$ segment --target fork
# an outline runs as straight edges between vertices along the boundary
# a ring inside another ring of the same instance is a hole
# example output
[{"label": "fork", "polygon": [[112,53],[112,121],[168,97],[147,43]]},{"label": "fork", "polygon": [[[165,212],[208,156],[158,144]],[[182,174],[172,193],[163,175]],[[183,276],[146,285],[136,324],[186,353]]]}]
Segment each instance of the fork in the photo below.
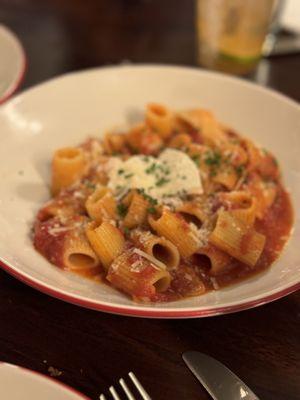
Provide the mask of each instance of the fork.
[{"label": "fork", "polygon": [[[129,372],[128,374],[135,387],[143,400],[151,400],[150,396],[148,394],[142,385],[133,372]],[[119,378],[119,383],[126,395],[128,400],[136,400],[135,396],[132,393],[123,378],[121,378],[120,380]],[[122,400],[114,387],[115,386],[109,386],[109,391],[111,395],[114,400]],[[101,400],[107,400],[104,394],[101,394],[99,398]]]}]

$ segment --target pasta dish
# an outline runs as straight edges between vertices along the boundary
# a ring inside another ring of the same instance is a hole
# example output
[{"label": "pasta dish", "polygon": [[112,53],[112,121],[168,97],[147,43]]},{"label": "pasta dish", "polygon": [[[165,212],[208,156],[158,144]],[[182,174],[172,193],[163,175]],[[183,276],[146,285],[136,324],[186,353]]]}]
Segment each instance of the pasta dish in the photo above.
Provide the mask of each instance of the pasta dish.
[{"label": "pasta dish", "polygon": [[175,112],[161,104],[149,104],[146,108],[144,121],[123,131],[117,130],[106,133],[102,139],[89,138],[78,146],[62,148],[55,152],[52,161],[52,198],[38,212],[34,225],[33,242],[36,249],[52,263],[63,269],[104,282],[131,296],[135,301],[144,302],[170,301],[191,296],[201,295],[211,290],[217,290],[266,269],[278,257],[290,233],[293,216],[289,196],[282,183],[278,163],[272,154],[218,121],[211,112],[203,109],[194,109]]}]

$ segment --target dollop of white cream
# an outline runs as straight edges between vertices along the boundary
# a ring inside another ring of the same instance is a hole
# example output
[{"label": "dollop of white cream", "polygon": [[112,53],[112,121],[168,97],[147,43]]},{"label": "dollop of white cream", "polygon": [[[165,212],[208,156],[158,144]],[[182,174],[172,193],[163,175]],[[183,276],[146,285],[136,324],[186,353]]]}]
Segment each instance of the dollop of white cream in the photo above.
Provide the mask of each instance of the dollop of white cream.
[{"label": "dollop of white cream", "polygon": [[184,194],[199,194],[203,193],[202,183],[199,170],[191,158],[185,153],[179,150],[171,149],[166,149],[156,158],[151,156],[135,155],[124,161],[117,158],[111,159],[108,168],[109,181],[108,186],[115,193],[121,190],[140,189],[145,193],[158,200],[164,202],[164,199],[175,197]]}]

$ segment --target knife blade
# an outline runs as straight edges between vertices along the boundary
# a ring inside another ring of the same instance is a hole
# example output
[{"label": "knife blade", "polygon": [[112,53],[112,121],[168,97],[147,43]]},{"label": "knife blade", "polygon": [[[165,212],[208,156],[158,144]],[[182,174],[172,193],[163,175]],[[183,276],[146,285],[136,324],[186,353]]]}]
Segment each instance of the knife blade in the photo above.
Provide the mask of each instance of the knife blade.
[{"label": "knife blade", "polygon": [[259,400],[259,398],[249,389],[247,385],[243,382],[232,372],[224,365],[222,363],[211,357],[202,353],[195,351],[188,351],[182,354],[183,359],[191,371],[201,383],[214,400]]}]

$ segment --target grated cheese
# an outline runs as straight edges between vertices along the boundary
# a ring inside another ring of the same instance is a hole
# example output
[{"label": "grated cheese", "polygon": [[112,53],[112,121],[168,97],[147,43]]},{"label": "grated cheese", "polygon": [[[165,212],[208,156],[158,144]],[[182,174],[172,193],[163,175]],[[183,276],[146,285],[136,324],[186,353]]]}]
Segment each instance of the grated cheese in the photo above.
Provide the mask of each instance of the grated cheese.
[{"label": "grated cheese", "polygon": [[48,231],[49,234],[53,236],[55,236],[60,233],[65,232],[70,230],[72,228],[68,227],[57,226],[53,225],[55,226],[49,228]]},{"label": "grated cheese", "polygon": [[144,231],[136,229],[136,231],[135,231],[138,236],[138,239],[141,244],[142,245],[143,245],[149,240],[152,238],[152,233],[148,231]]},{"label": "grated cheese", "polygon": [[73,196],[76,198],[80,199],[81,198],[85,198],[85,196],[81,191],[77,190],[78,191],[73,192]]},{"label": "grated cheese", "polygon": [[184,276],[185,279],[189,281],[193,281],[193,279],[191,275],[187,273],[185,273]]},{"label": "grated cheese", "polygon": [[210,280],[214,289],[215,290],[221,289],[220,288],[220,287],[218,283],[217,282],[216,278],[212,277],[211,276]]},{"label": "grated cheese", "polygon": [[130,270],[130,271],[135,272],[141,272],[145,267],[141,261],[139,260],[135,262],[131,265]]},{"label": "grated cheese", "polygon": [[134,248],[133,252],[137,254],[151,262],[152,265],[153,263],[153,266],[159,269],[163,269],[164,270],[166,269],[166,265],[152,256],[137,248]]},{"label": "grated cheese", "polygon": [[206,227],[201,227],[199,230],[197,227],[193,222],[189,223],[190,230],[189,234],[192,238],[198,242],[199,246],[203,247],[203,246],[207,245],[208,239],[210,232]]}]

